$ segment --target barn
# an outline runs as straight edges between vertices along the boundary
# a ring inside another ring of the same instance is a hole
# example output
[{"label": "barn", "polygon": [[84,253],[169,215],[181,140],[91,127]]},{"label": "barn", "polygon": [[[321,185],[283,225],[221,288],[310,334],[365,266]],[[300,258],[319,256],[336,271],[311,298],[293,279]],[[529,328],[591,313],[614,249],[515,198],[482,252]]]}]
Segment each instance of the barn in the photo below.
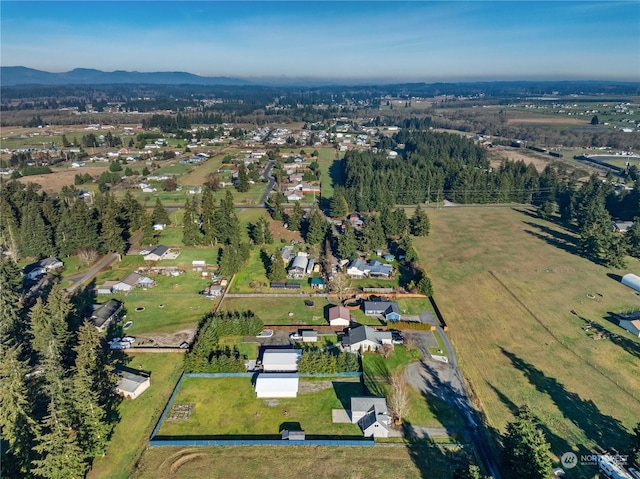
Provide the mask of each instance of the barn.
[{"label": "barn", "polygon": [[263,370],[265,372],[294,372],[298,370],[298,360],[300,359],[302,352],[300,349],[266,349],[263,354],[262,360]]},{"label": "barn", "polygon": [[270,373],[266,374],[259,374],[256,379],[255,390],[256,390],[257,398],[290,398],[297,397],[299,376],[298,373]]}]

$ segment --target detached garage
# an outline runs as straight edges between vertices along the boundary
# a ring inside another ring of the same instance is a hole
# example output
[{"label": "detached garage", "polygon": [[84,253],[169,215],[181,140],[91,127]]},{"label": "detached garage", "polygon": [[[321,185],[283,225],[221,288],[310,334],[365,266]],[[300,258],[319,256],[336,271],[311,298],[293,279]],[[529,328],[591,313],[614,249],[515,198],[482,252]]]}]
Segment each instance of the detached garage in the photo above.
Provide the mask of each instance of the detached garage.
[{"label": "detached garage", "polygon": [[257,398],[292,398],[297,397],[299,376],[298,373],[276,373],[264,374],[258,374],[255,387]]},{"label": "detached garage", "polygon": [[640,277],[634,274],[627,274],[622,277],[621,283],[635,290],[640,292]]},{"label": "detached garage", "polygon": [[300,359],[302,352],[300,349],[266,349],[263,354],[262,363],[264,372],[294,372],[298,370],[298,360]]}]

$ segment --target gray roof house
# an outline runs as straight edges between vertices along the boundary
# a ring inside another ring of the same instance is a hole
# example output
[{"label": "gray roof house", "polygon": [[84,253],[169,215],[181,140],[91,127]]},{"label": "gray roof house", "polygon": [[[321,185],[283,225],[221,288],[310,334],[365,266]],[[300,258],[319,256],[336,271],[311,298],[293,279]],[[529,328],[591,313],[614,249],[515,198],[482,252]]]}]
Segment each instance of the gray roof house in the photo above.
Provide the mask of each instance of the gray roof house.
[{"label": "gray roof house", "polygon": [[390,416],[385,398],[381,397],[351,397],[351,422],[360,426],[365,437],[388,437],[390,424]]},{"label": "gray roof house", "polygon": [[305,256],[301,256],[299,255],[294,258],[288,270],[288,275],[292,278],[302,278],[305,276],[308,263],[308,258]]},{"label": "gray roof house", "polygon": [[64,267],[63,262],[54,257],[49,257],[43,259],[39,261],[28,265],[23,269],[23,273],[28,279],[33,280],[37,279],[37,277],[58,268]]},{"label": "gray roof house", "polygon": [[127,292],[132,290],[135,286],[139,285],[146,288],[154,285],[156,283],[152,279],[141,275],[135,272],[132,272],[123,279],[115,283],[112,288],[114,292],[120,292],[122,291]]},{"label": "gray roof house", "polygon": [[92,324],[101,332],[107,329],[111,323],[115,320],[124,307],[124,303],[112,298],[94,311],[91,317]]},{"label": "gray roof house", "polygon": [[365,325],[363,325],[348,330],[342,341],[343,348],[348,352],[369,351],[375,351],[384,344],[392,345],[392,333],[389,331],[379,331]]}]

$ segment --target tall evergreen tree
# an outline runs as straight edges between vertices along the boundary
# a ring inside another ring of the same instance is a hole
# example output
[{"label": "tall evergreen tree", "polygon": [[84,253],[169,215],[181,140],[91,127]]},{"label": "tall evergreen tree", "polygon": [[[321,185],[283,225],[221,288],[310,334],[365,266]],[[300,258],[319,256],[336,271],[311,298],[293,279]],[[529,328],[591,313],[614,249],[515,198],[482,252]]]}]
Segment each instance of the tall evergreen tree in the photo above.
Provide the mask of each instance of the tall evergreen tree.
[{"label": "tall evergreen tree", "polygon": [[211,189],[205,188],[203,192],[202,201],[202,216],[201,220],[203,237],[203,244],[208,245],[215,245],[218,241],[218,234],[217,227],[215,222],[216,202]]},{"label": "tall evergreen tree", "polygon": [[292,212],[288,215],[288,219],[289,229],[292,231],[301,231],[302,220],[304,215],[304,212],[299,202],[295,202]]},{"label": "tall evergreen tree", "polygon": [[507,424],[506,431],[503,442],[503,458],[505,466],[514,477],[525,479],[547,479],[551,471],[551,460],[549,456],[550,447],[543,433],[538,427],[535,419],[529,407],[525,405],[519,409],[515,420]]},{"label": "tall evergreen tree", "polygon": [[26,210],[22,216],[22,221],[20,229],[20,247],[22,256],[41,258],[49,255],[53,253],[52,240],[52,233],[50,228],[44,221],[39,204],[35,202],[31,202],[26,205]]},{"label": "tall evergreen tree", "polygon": [[362,233],[360,240],[360,246],[363,251],[367,251],[382,247],[385,243],[385,235],[382,226],[378,217],[373,215],[365,217],[361,233]]},{"label": "tall evergreen tree", "polygon": [[[90,323],[86,322],[80,328],[78,335],[78,341],[75,348],[76,359],[71,391],[73,423],[78,434],[78,444],[89,461],[105,452],[107,442],[111,427],[108,423],[105,409],[101,403],[101,391],[105,390],[101,380],[107,372],[103,349],[100,343],[100,336],[95,328]],[[112,380],[110,386],[114,386]]]},{"label": "tall evergreen tree", "polygon": [[358,244],[354,229],[350,222],[346,222],[345,228],[343,232],[338,238],[338,252],[339,256],[343,259],[349,259],[356,255],[358,246]]},{"label": "tall evergreen tree", "polygon": [[335,218],[339,218],[343,217],[347,215],[349,206],[343,193],[340,189],[336,189],[332,198],[330,202],[330,209],[331,217]]},{"label": "tall evergreen tree", "polygon": [[28,332],[28,328],[22,316],[22,309],[20,305],[20,295],[18,292],[22,284],[20,272],[16,265],[11,259],[5,258],[0,258],[0,360],[2,360],[3,351],[5,347],[21,345],[27,342]]},{"label": "tall evergreen tree", "polygon": [[323,240],[327,232],[328,224],[324,216],[317,207],[314,207],[309,216],[306,234],[306,242],[312,245],[319,245]]},{"label": "tall evergreen tree", "polygon": [[126,247],[126,243],[123,237],[124,229],[120,225],[118,219],[119,208],[115,200],[110,195],[102,219],[100,238],[102,242],[102,249],[106,252],[110,252],[123,253]]},{"label": "tall evergreen tree", "polygon": [[268,279],[275,282],[284,281],[287,275],[284,263],[278,254],[275,254],[272,258],[270,266],[267,275]]},{"label": "tall evergreen tree", "polygon": [[20,359],[21,354],[19,347],[12,347],[4,350],[0,360],[0,409],[0,427],[3,439],[9,446],[9,450],[2,452],[8,457],[1,457],[5,471],[5,477],[26,477],[33,458],[32,450],[35,438],[38,434],[39,428],[34,416],[33,405],[25,378],[29,370],[27,362]]},{"label": "tall evergreen tree", "polygon": [[241,164],[238,169],[238,177],[236,185],[237,192],[245,192],[249,191],[250,187],[248,172],[246,166],[243,164]]},{"label": "tall evergreen tree", "polygon": [[285,212],[282,204],[281,193],[277,193],[269,198],[269,206],[271,215],[274,220],[279,221],[283,221]]},{"label": "tall evergreen tree", "polygon": [[415,210],[410,223],[411,229],[411,233],[416,236],[428,236],[430,229],[430,224],[429,219],[427,215],[422,209],[419,204]]},{"label": "tall evergreen tree", "polygon": [[133,195],[130,191],[126,191],[121,203],[121,207],[123,212],[127,227],[131,233],[132,233],[142,228],[143,224],[143,216],[145,212],[145,208],[140,203]]},{"label": "tall evergreen tree", "polygon": [[140,219],[142,231],[142,236],[139,244],[146,245],[158,245],[158,232],[153,229],[153,223],[149,214],[145,211],[143,211]]},{"label": "tall evergreen tree", "polygon": [[261,217],[258,222],[259,227],[262,229],[263,234],[265,243],[268,244],[272,244],[274,240],[273,235],[271,232],[269,225],[269,221],[265,218]]},{"label": "tall evergreen tree", "polygon": [[152,220],[153,224],[170,224],[170,219],[166,210],[159,197],[156,197],[156,200],[152,214]]},{"label": "tall evergreen tree", "polygon": [[634,220],[633,224],[626,234],[628,242],[628,254],[636,258],[640,258],[640,218],[636,217]]},{"label": "tall evergreen tree", "polygon": [[192,202],[187,198],[185,203],[183,221],[183,244],[187,246],[191,246],[199,244],[199,229],[196,223],[196,217]]}]

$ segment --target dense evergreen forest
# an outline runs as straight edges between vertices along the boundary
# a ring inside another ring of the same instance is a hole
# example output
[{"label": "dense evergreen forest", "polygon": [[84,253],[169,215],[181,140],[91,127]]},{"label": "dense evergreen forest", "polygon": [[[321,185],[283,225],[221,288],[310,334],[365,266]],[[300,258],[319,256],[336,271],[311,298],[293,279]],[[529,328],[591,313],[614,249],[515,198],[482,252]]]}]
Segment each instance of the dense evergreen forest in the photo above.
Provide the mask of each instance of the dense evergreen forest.
[{"label": "dense evergreen forest", "polygon": [[20,271],[12,260],[3,258],[0,262],[0,413],[0,428],[2,432],[2,477],[12,478],[25,477],[71,478],[84,477],[94,458],[104,454],[113,427],[117,421],[117,405],[120,398],[112,394],[117,380],[114,371],[114,361],[102,344],[103,339],[94,326],[83,320],[92,298],[83,292],[69,299],[58,285],[54,285],[46,300],[24,302],[18,292],[22,281]]}]

